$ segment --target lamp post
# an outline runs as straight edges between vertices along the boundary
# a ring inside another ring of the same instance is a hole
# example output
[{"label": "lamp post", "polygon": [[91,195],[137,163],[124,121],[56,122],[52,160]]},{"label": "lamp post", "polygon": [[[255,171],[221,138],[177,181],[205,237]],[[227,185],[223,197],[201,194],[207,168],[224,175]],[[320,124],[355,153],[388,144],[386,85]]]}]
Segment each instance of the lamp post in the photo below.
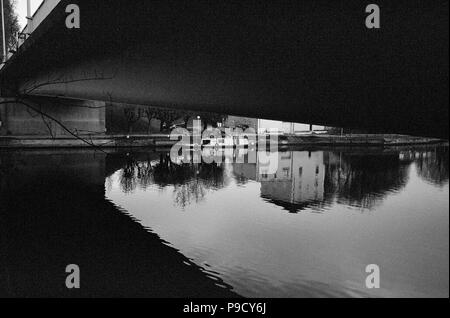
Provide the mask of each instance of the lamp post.
[{"label": "lamp post", "polygon": [[31,0],[27,0],[27,18],[26,16],[27,22],[27,33],[30,34],[33,32],[33,21],[31,9]]},{"label": "lamp post", "polygon": [[2,45],[3,50],[2,63],[6,62],[6,57],[7,59],[6,53],[7,49],[6,48],[6,37],[5,26],[4,7],[4,2],[5,1],[1,0],[1,11],[2,29]]}]

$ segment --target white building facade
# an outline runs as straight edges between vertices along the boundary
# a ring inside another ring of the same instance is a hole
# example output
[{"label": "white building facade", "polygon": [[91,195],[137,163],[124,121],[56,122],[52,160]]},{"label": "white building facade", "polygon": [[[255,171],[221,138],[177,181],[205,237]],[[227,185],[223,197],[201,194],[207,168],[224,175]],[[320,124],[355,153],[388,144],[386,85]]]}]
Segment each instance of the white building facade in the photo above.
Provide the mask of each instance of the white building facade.
[{"label": "white building facade", "polygon": [[321,132],[325,132],[325,126],[312,125],[308,124],[297,123],[278,121],[262,119],[258,119],[258,132],[263,133],[276,132],[286,134],[298,134],[316,132],[320,133]]}]

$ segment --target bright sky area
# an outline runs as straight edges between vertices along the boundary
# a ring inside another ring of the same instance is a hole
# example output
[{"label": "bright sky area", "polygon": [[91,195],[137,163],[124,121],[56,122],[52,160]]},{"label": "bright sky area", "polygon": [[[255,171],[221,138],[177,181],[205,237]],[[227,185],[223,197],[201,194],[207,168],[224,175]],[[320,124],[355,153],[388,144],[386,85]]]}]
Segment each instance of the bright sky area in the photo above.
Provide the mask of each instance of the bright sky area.
[{"label": "bright sky area", "polygon": [[[16,10],[19,16],[19,21],[21,28],[25,26],[26,22],[27,8],[27,0],[16,0]],[[36,12],[35,11],[43,1],[44,0],[31,0],[31,3],[32,13]]]}]

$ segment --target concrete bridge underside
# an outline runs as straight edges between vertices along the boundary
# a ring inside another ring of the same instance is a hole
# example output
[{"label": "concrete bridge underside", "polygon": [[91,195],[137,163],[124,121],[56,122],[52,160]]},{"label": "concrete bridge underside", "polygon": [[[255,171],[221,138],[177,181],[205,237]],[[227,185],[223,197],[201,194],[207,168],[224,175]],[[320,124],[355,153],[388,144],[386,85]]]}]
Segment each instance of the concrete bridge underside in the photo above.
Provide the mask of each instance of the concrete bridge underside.
[{"label": "concrete bridge underside", "polygon": [[[365,28],[365,5],[359,1],[288,1],[281,4],[277,1],[213,1],[209,2],[187,1],[150,1],[62,0],[0,71],[3,96],[19,96],[32,99],[37,96],[60,97],[86,100],[109,101],[207,111],[271,119],[312,123],[322,125],[370,129],[382,132],[404,133],[448,138],[448,2],[404,1],[376,1],[382,9],[382,27],[376,31]],[[81,11],[81,29],[67,29],[65,25],[67,4],[78,4]]]}]

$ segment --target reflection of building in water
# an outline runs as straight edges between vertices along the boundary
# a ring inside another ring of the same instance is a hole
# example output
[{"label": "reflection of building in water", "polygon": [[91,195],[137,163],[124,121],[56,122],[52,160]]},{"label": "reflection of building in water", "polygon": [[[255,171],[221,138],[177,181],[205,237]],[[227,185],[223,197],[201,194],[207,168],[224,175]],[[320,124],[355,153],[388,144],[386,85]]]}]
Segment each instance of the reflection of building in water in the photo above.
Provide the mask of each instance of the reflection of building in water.
[{"label": "reflection of building in water", "polygon": [[322,200],[324,193],[324,180],[325,172],[323,158],[323,152],[285,152],[279,154],[278,168],[276,174],[262,174],[258,176],[261,183],[261,192],[263,196],[276,200],[279,200],[291,203],[297,202],[297,203]]},{"label": "reflection of building in water", "polygon": [[418,174],[423,179],[437,185],[441,186],[448,182],[449,170],[449,164],[448,147],[444,147],[431,147],[419,150],[415,150],[401,151],[399,154],[399,160],[403,162],[415,162]]},{"label": "reflection of building in water", "polygon": [[323,152],[280,152],[278,160],[278,168],[275,174],[264,173],[264,169],[261,170],[262,174],[257,174],[257,179],[261,184],[261,195],[268,199],[289,203],[304,203],[323,200],[324,196],[325,165],[324,164]]},{"label": "reflection of building in water", "polygon": [[[233,171],[236,177],[257,181],[261,183],[261,195],[266,198],[281,203],[306,203],[314,201],[321,201],[324,197],[324,191],[325,169],[323,152],[280,152],[278,155],[278,167],[276,173],[270,174],[257,164],[246,163],[233,165]],[[257,173],[261,170],[261,174]]]},{"label": "reflection of building in water", "polygon": [[433,157],[433,153],[430,151],[417,151],[410,150],[406,151],[400,151],[399,154],[399,160],[402,161],[411,162],[418,159],[424,159]]}]

